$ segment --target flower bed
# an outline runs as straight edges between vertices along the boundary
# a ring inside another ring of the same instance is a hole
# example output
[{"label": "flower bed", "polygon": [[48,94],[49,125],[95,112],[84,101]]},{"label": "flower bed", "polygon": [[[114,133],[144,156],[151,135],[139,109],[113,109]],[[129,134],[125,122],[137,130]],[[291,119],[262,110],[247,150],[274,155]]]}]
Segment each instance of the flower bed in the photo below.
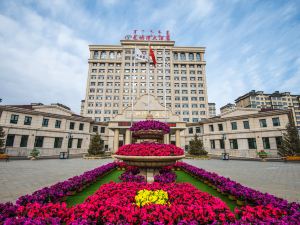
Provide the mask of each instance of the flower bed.
[{"label": "flower bed", "polygon": [[170,132],[170,127],[165,123],[159,121],[153,120],[144,120],[146,121],[141,121],[134,123],[130,129],[132,131],[149,130],[159,130],[163,131],[164,134],[166,134]]},{"label": "flower bed", "polygon": [[144,176],[140,175],[138,175],[140,172],[139,168],[130,166],[127,166],[126,171],[118,178],[124,182],[146,182],[146,180]]},{"label": "flower bed", "polygon": [[170,144],[165,144],[151,143],[143,142],[145,143],[135,144],[130,144],[121,146],[116,153],[117,155],[134,156],[177,156],[184,155],[184,151],[180,148]]},{"label": "flower bed", "polygon": [[154,176],[154,180],[155,182],[166,183],[170,183],[175,182],[177,177],[175,172],[171,171],[171,169],[167,168],[163,168],[159,170],[159,174],[158,174]]},{"label": "flower bed", "polygon": [[299,224],[294,221],[300,221],[300,205],[294,202],[290,203],[286,200],[267,193],[263,193],[253,189],[244,186],[236,182],[212,172],[208,172],[204,170],[185,163],[180,162],[176,164],[176,166],[186,171],[201,180],[215,187],[223,193],[234,197],[238,200],[246,201],[244,202],[250,206],[243,207],[238,211],[239,215],[242,215],[241,220],[242,221],[247,217],[249,221],[249,213],[243,213],[244,211],[257,212],[258,207],[270,207],[278,213],[280,210],[279,216],[269,218],[266,213],[262,213],[265,217],[255,217],[256,219],[252,221],[255,225],[257,221],[264,221],[269,222],[272,220],[278,222],[275,224]]}]

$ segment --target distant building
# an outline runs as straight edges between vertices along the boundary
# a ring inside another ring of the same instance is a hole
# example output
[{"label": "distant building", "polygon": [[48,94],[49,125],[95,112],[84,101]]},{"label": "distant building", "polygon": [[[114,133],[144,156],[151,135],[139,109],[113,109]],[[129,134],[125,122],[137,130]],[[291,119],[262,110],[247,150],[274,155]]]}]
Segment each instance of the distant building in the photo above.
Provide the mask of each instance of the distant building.
[{"label": "distant building", "polygon": [[296,126],[300,129],[300,95],[293,95],[289,92],[284,92],[280,93],[279,91],[275,91],[275,92],[271,94],[267,94],[262,91],[257,91],[253,90],[248,93],[242,96],[238,97],[235,101],[237,107],[248,108],[255,108],[264,110],[273,109],[291,109],[294,120]]},{"label": "distant building", "polygon": [[231,103],[230,103],[226,104],[226,105],[221,107],[220,109],[220,113],[222,114],[235,109],[236,107],[236,105]]},{"label": "distant building", "polygon": [[4,129],[6,137],[6,151],[9,155],[23,157],[27,157],[33,148],[37,148],[40,152],[41,156],[47,157],[58,156],[62,152],[68,152],[73,155],[86,153],[90,142],[90,125],[93,120],[75,114],[66,106],[58,103],[49,105],[44,105],[40,103],[34,103],[30,105],[8,105],[0,106],[0,124]]},{"label": "distant building", "polygon": [[214,103],[208,103],[209,111],[209,117],[215,117],[216,115],[216,104]]}]

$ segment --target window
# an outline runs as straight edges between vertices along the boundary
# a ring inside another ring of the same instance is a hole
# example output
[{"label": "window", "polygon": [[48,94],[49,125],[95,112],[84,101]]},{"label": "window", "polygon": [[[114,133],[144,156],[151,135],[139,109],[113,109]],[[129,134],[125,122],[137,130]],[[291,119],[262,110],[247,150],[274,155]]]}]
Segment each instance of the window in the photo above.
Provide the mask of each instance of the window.
[{"label": "window", "polygon": [[60,128],[61,126],[61,121],[60,120],[56,120],[55,124],[55,128]]},{"label": "window", "polygon": [[233,149],[238,149],[238,144],[237,139],[229,139],[230,144],[230,148]]},{"label": "window", "polygon": [[83,130],[84,129],[84,125],[85,124],[81,123],[79,125],[79,130]]},{"label": "window", "polygon": [[12,114],[11,116],[10,123],[15,124],[17,124],[19,116],[19,115]]},{"label": "window", "polygon": [[54,144],[54,148],[61,148],[62,146],[63,138],[61,137],[55,137]]},{"label": "window", "polygon": [[250,129],[249,122],[250,121],[243,121],[244,130],[245,129]]},{"label": "window", "polygon": [[189,128],[189,134],[193,134],[193,128]]},{"label": "window", "polygon": [[215,140],[210,140],[211,149],[215,149]]},{"label": "window", "polygon": [[75,124],[74,122],[70,122],[70,124],[69,129],[74,130]]},{"label": "window", "polygon": [[231,122],[231,126],[232,130],[237,130],[237,122]]},{"label": "window", "polygon": [[269,138],[268,137],[264,137],[262,138],[263,142],[263,145],[264,149],[270,149],[270,145]]},{"label": "window", "polygon": [[254,138],[249,138],[247,139],[248,141],[248,145],[249,149],[256,149],[257,148],[256,143],[256,139]]},{"label": "window", "polygon": [[44,127],[48,127],[49,119],[45,118],[43,118],[42,125]]},{"label": "window", "polygon": [[68,148],[72,148],[73,140],[73,138],[69,138],[68,143]]},{"label": "window", "polygon": [[35,142],[34,147],[43,147],[43,145],[44,137],[42,136],[36,136],[35,138]]},{"label": "window", "polygon": [[93,126],[93,132],[97,132],[98,130],[98,126]]},{"label": "window", "polygon": [[101,127],[100,130],[101,133],[105,133],[105,127]]},{"label": "window", "polygon": [[219,142],[220,143],[220,147],[221,149],[225,149],[225,144],[223,139],[220,139]]},{"label": "window", "polygon": [[22,135],[21,138],[20,147],[27,147],[28,141],[28,137],[30,136],[26,135]]},{"label": "window", "polygon": [[278,150],[281,146],[282,144],[282,136],[277,136],[279,137],[275,137],[276,145]]},{"label": "window", "polygon": [[260,119],[259,122],[260,123],[260,127],[267,127],[266,119]]},{"label": "window", "polygon": [[201,133],[201,128],[200,127],[196,127],[196,133]]},{"label": "window", "polygon": [[223,131],[223,124],[218,124],[218,127],[219,131]]},{"label": "window", "polygon": [[78,139],[77,146],[78,149],[80,149],[82,145],[82,139]]},{"label": "window", "polygon": [[275,117],[277,118],[272,118],[273,126],[280,126],[280,122],[279,117]]},{"label": "window", "polygon": [[6,142],[6,146],[11,147],[13,147],[15,135],[13,134],[8,134],[7,137]]},{"label": "window", "polygon": [[26,116],[25,115],[24,121],[24,125],[31,125],[32,117]]},{"label": "window", "polygon": [[209,125],[209,129],[212,133],[214,130],[214,129],[213,125]]}]

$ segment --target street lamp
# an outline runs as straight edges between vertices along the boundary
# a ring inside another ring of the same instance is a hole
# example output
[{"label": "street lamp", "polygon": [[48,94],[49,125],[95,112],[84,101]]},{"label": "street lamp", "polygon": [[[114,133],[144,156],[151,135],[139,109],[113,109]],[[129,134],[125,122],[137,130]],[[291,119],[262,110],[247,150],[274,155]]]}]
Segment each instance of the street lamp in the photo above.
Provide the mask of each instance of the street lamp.
[{"label": "street lamp", "polygon": [[222,154],[223,156],[223,160],[228,160],[229,158],[229,153],[226,153],[226,145],[225,147],[226,134],[224,134],[226,133],[222,134],[223,143],[224,151]]},{"label": "street lamp", "polygon": [[68,141],[67,145],[68,143],[67,150],[67,158],[69,158],[69,145],[70,141],[73,137],[71,133],[68,133],[67,139],[68,137]]}]

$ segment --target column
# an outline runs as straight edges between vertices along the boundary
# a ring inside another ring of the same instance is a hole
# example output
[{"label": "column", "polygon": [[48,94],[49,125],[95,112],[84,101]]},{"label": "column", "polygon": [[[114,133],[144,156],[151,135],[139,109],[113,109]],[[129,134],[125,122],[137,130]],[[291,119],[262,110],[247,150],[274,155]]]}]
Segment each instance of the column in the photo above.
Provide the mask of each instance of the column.
[{"label": "column", "polygon": [[113,150],[114,154],[118,149],[119,145],[119,129],[115,129],[114,132],[114,139],[113,146],[114,146]]},{"label": "column", "polygon": [[129,129],[126,129],[125,134],[125,144],[130,144],[131,143],[131,139],[130,141],[131,138],[130,131]]},{"label": "column", "polygon": [[176,144],[177,147],[181,147],[180,144],[181,146],[180,141],[180,130],[177,129],[175,132],[175,136]]},{"label": "column", "polygon": [[170,142],[170,140],[169,142],[170,138],[169,134],[165,134],[164,137],[164,142],[165,144],[169,144]]}]

